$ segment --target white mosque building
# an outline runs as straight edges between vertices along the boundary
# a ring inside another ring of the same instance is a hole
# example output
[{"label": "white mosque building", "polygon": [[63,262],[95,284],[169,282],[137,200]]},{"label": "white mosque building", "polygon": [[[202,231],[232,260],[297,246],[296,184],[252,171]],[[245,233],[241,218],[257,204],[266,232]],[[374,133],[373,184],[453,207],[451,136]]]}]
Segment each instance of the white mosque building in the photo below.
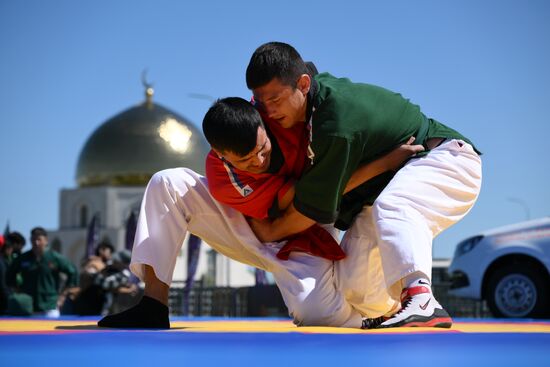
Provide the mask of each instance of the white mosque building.
[{"label": "white mosque building", "polygon": [[[80,263],[86,252],[88,228],[93,217],[99,218],[99,237],[110,241],[117,251],[125,248],[126,223],[133,212],[137,217],[146,184],[152,175],[159,170],[176,167],[187,167],[203,174],[205,160],[209,147],[200,130],[183,117],[152,101],[153,89],[146,85],[146,100],[112,117],[98,127],[87,140],[79,156],[76,174],[77,188],[65,188],[60,191],[59,229],[50,231],[49,235],[53,245],[64,255],[76,264]],[[250,267],[231,260],[211,249],[206,243],[202,244],[195,280],[204,279],[211,286],[226,286],[237,287],[254,285],[254,270]],[[174,281],[184,281],[187,273],[187,238],[180,252],[174,275]]]}]

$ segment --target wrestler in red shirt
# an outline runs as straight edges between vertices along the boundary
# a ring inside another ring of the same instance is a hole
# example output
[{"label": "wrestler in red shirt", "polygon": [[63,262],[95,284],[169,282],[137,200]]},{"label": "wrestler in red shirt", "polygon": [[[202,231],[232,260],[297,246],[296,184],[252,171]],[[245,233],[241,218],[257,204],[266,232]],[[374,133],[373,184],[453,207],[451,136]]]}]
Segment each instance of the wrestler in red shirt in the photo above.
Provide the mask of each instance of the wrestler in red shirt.
[{"label": "wrestler in red shirt", "polygon": [[[262,115],[263,125],[257,128],[257,145],[249,153],[242,156],[227,152],[220,153],[212,150],[206,159],[206,173],[210,192],[216,200],[233,208],[249,217],[261,219],[278,217],[280,207],[283,211],[291,201],[294,195],[293,184],[300,176],[310,162],[307,153],[309,142],[309,131],[306,124],[299,124],[289,129],[282,128],[280,124]],[[314,225],[307,230],[287,238],[288,242],[278,254],[278,258],[287,259],[290,251],[301,251],[332,260],[342,259],[346,256],[338,244],[328,232],[318,225]],[[412,146],[413,137],[408,142],[381,158],[359,168],[350,179],[346,187],[347,192],[362,183],[388,170],[396,170],[410,156],[423,149],[421,145]],[[239,109],[246,108],[251,105],[239,98],[228,98],[217,102],[219,106],[224,105]],[[265,159],[261,167],[256,164],[248,164],[255,156],[264,154]]]},{"label": "wrestler in red shirt", "polygon": [[[292,187],[295,180],[299,179],[309,160],[306,153],[309,140],[309,133],[303,124],[290,129],[285,129],[271,119],[262,116],[266,132],[271,144],[271,155],[268,169],[263,173],[254,173],[236,168],[212,150],[206,158],[206,174],[211,194],[216,200],[233,208],[247,216],[258,219],[273,218],[277,217],[280,203]],[[304,232],[289,238],[287,243],[279,252],[277,256],[282,259],[287,259],[291,251],[301,251],[332,260],[340,260],[346,256],[332,236],[324,229],[318,225],[314,225]]]}]

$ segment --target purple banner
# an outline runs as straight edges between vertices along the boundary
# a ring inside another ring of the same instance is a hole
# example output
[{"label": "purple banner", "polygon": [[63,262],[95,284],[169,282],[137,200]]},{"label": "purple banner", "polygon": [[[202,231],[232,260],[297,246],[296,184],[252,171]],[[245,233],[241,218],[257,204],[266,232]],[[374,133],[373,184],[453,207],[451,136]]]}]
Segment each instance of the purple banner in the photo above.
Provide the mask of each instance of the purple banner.
[{"label": "purple banner", "polygon": [[89,225],[88,229],[85,256],[87,258],[93,255],[98,244],[99,240],[99,214],[95,213]]},{"label": "purple banner", "polygon": [[193,286],[194,278],[198,265],[201,244],[202,240],[198,237],[192,234],[190,234],[188,241],[187,271],[187,276],[184,289],[183,296],[183,315],[188,316],[189,312],[190,292]]},{"label": "purple banner", "polygon": [[126,223],[125,245],[125,249],[132,251],[135,235],[136,230],[137,226],[137,222],[135,213],[132,211]]}]

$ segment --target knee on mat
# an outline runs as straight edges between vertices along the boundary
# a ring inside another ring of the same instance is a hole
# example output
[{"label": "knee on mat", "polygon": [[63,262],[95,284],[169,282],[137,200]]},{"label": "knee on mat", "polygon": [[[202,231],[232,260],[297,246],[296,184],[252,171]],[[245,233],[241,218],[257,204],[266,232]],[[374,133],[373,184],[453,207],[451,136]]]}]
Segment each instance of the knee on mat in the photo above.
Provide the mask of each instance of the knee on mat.
[{"label": "knee on mat", "polygon": [[304,300],[299,306],[295,307],[290,312],[296,325],[303,326],[340,326],[345,321],[339,320],[339,312],[329,305],[326,305],[318,300]]}]

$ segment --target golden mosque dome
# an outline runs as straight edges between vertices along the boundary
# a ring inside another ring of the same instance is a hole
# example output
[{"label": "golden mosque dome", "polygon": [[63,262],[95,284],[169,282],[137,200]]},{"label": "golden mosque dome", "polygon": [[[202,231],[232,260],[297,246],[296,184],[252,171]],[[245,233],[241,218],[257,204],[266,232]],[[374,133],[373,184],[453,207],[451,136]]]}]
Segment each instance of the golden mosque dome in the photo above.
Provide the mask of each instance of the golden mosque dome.
[{"label": "golden mosque dome", "polygon": [[146,185],[151,176],[157,171],[168,168],[181,167],[187,167],[199,173],[204,173],[205,158],[210,149],[201,131],[184,118],[162,106],[152,102],[153,89],[146,84],[146,102],[126,110],[108,120],[95,130],[85,144],[79,156],[76,175],[77,182],[80,187],[105,185],[118,186]]}]

